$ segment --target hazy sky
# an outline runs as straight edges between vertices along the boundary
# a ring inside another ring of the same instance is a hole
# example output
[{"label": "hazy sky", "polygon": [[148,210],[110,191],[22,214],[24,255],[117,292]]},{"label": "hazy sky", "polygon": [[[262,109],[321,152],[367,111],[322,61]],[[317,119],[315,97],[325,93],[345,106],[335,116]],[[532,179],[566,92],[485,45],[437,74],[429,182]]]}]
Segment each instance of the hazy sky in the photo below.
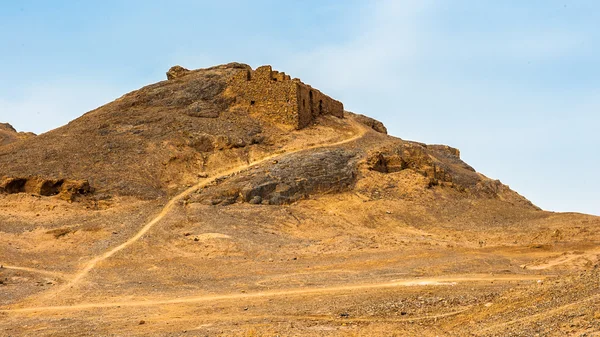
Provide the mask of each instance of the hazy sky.
[{"label": "hazy sky", "polygon": [[464,160],[489,177],[499,179],[544,209],[600,214],[600,44],[600,2],[593,0],[522,0],[308,1],[304,0],[244,1],[22,1],[0,1],[0,121],[9,122],[20,130],[43,132],[60,126],[94,108],[142,86],[165,79],[166,70],[176,64],[195,69],[237,60],[255,66],[270,64],[344,102],[346,109],[378,118],[387,125],[391,135],[410,140],[451,145],[460,149]]}]

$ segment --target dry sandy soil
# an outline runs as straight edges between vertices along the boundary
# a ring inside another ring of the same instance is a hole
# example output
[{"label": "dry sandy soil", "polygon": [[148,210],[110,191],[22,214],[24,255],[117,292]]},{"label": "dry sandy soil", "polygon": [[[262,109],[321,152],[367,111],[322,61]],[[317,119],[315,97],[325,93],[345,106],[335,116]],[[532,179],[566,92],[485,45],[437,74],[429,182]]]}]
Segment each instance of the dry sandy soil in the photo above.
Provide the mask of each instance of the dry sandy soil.
[{"label": "dry sandy soil", "polygon": [[[115,151],[125,155],[136,148],[130,135],[113,132],[112,147],[98,137],[84,150],[67,151],[55,145],[63,138],[78,138],[84,124],[94,133],[101,120],[112,117],[111,128],[127,130],[110,104],[62,129],[0,147],[0,161],[7,176],[48,176],[90,180],[97,192],[71,200],[28,193],[0,193],[0,336],[600,336],[600,218],[581,214],[544,212],[501,183],[486,178],[461,161],[456,149],[404,141],[374,130],[373,121],[349,113],[342,119],[321,115],[311,127],[297,131],[281,130],[267,122],[241,114],[234,118],[245,127],[226,127],[233,117],[227,112],[211,122],[214,127],[204,130],[244,138],[247,124],[261,130],[265,140],[244,142],[244,146],[220,146],[216,140],[209,151],[183,139],[183,134],[159,133],[161,116],[145,124],[131,123],[153,136],[142,141],[144,161],[126,159],[105,171],[96,171],[87,154],[109,159]],[[47,152],[80,160],[36,169],[29,166],[27,151],[40,158]],[[127,114],[127,97],[138,101],[148,87],[116,101],[129,122],[141,114]],[[234,69],[217,70],[223,77]],[[136,173],[145,170],[144,180],[137,177]],[[239,111],[233,104],[224,111]],[[154,94],[161,84],[150,86]],[[175,179],[167,173],[178,171]]]}]

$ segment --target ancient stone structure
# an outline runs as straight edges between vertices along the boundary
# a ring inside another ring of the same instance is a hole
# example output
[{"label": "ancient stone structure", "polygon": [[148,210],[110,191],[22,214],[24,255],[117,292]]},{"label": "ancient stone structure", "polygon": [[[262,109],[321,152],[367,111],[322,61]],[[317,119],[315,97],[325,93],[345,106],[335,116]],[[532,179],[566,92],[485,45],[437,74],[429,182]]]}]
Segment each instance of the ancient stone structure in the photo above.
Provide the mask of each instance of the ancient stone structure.
[{"label": "ancient stone structure", "polygon": [[317,117],[321,115],[331,115],[342,118],[344,109],[342,103],[327,96],[310,86],[303,83],[298,79],[292,79],[283,72],[273,71],[271,66],[260,66],[257,70],[245,69],[239,71],[230,80],[227,93],[235,98],[237,104],[247,107],[252,114],[276,123],[292,127],[296,129],[301,129],[307,126]]}]

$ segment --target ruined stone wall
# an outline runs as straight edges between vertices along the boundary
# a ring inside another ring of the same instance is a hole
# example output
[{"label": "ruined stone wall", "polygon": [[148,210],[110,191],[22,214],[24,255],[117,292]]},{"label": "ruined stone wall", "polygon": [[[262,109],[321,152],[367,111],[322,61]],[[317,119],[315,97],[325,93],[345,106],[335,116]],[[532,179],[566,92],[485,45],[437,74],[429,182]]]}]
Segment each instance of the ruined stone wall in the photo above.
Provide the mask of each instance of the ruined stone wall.
[{"label": "ruined stone wall", "polygon": [[300,129],[306,127],[319,115],[329,114],[339,117],[343,117],[343,106],[341,102],[336,101],[296,79],[291,79],[289,75],[282,72],[273,71],[271,66],[262,66],[253,71],[249,69],[240,70],[230,81],[228,89],[229,94],[235,97],[236,103],[247,108],[252,115],[269,120],[274,123]]},{"label": "ruined stone wall", "polygon": [[308,85],[296,80],[297,88],[298,114],[298,129],[303,128],[307,126],[316,118],[321,115],[332,115],[343,119],[343,103],[333,99]]}]

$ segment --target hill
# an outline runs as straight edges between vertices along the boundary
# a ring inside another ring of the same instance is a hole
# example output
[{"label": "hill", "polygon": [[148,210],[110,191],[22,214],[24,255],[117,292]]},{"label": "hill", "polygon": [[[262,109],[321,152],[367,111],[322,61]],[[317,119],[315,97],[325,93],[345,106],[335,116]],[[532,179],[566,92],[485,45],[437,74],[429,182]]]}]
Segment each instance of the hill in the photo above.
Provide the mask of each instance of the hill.
[{"label": "hill", "polygon": [[[13,336],[42,335],[155,335],[159,336],[216,335],[376,336],[381,335],[558,335],[599,331],[596,307],[580,308],[582,303],[596,304],[600,218],[581,214],[545,212],[499,181],[488,178],[460,159],[460,150],[444,145],[429,145],[388,135],[385,125],[371,118],[343,110],[343,104],[306,84],[268,66],[253,69],[242,63],[229,64],[191,71],[177,65],[167,72],[167,80],[141,88],[90,112],[60,128],[0,147],[0,324],[0,334]],[[579,317],[574,325],[565,323],[573,317]]]}]

